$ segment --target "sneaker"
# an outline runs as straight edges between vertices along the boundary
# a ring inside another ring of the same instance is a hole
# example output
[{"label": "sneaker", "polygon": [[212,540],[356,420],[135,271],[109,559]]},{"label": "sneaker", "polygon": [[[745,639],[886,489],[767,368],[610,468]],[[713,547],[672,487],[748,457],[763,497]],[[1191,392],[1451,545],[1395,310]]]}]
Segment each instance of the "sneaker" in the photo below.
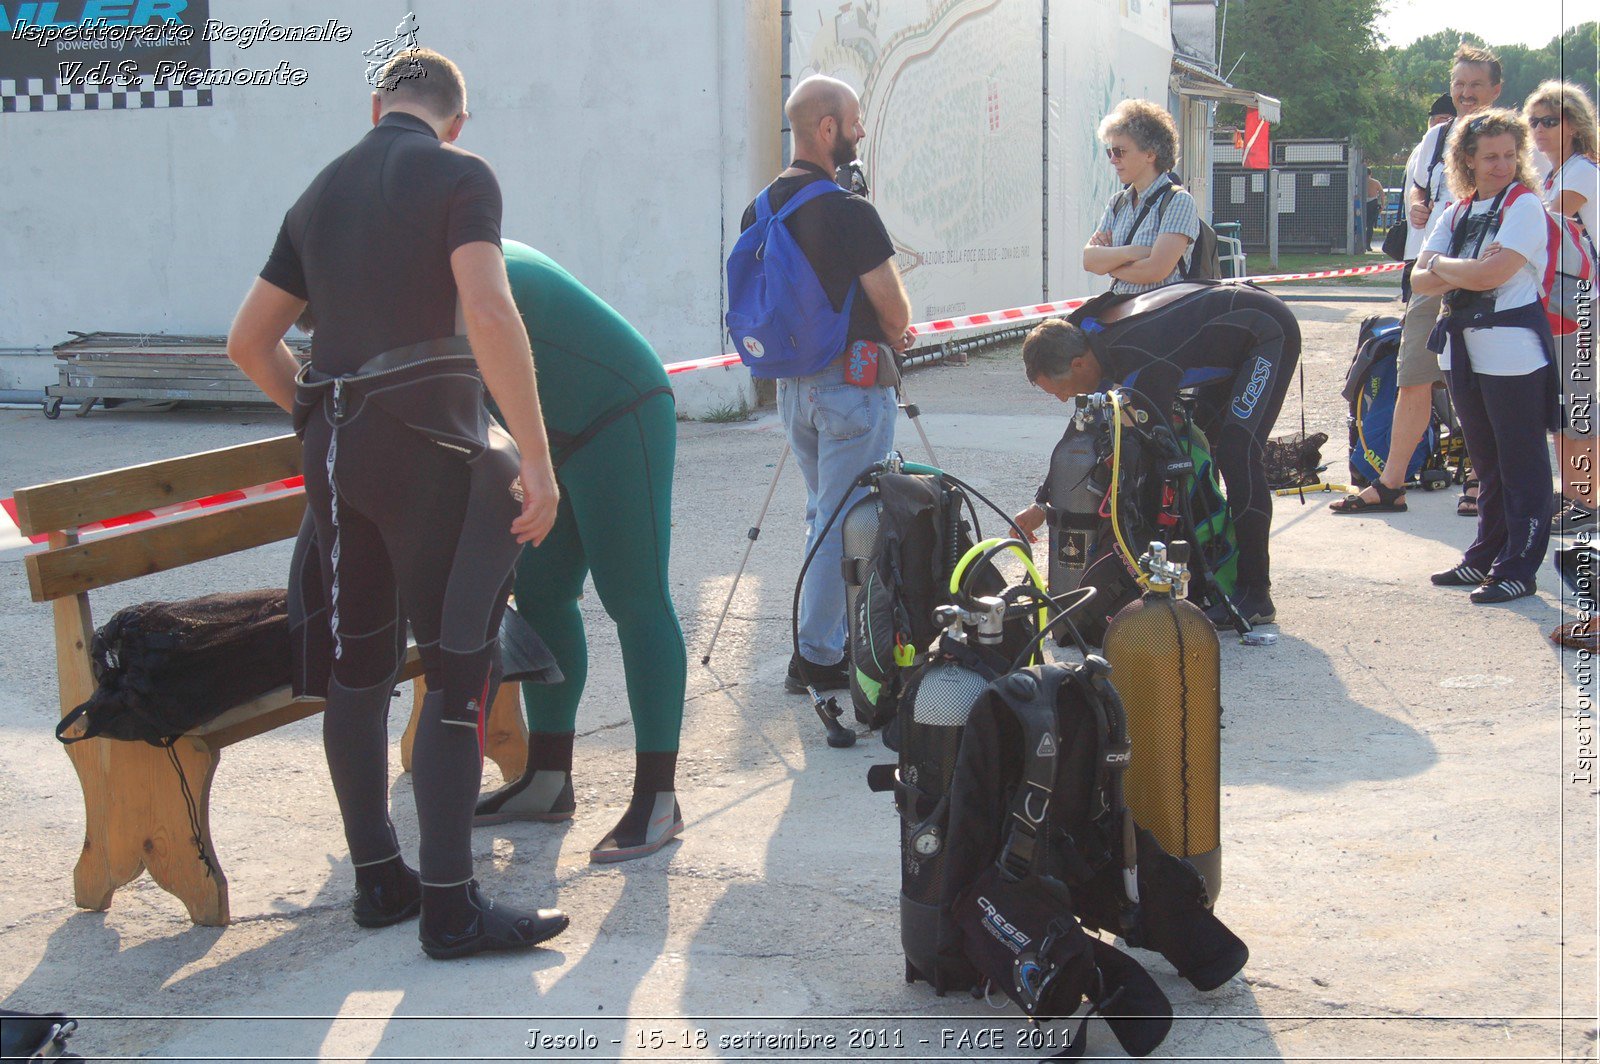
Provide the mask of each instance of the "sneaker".
[{"label": "sneaker", "polygon": [[674,792],[663,791],[642,795],[636,794],[619,822],[590,853],[591,863],[612,863],[639,858],[654,853],[683,831],[684,825]]},{"label": "sneaker", "polygon": [[1600,518],[1597,513],[1576,500],[1566,500],[1564,506],[1553,516],[1551,529],[1552,535],[1573,535],[1587,530],[1593,531],[1600,527]]},{"label": "sneaker", "polygon": [[533,771],[479,799],[475,807],[473,821],[475,827],[515,821],[556,822],[571,819],[575,812],[575,799],[570,773],[552,769]]},{"label": "sneaker", "polygon": [[[1275,607],[1268,591],[1245,590],[1237,592],[1232,598],[1234,605],[1247,622],[1252,625],[1274,624],[1276,616]],[[1233,617],[1221,603],[1206,609],[1206,618],[1218,629],[1232,628]]]},{"label": "sneaker", "polygon": [[423,951],[432,959],[453,959],[491,951],[527,950],[568,928],[569,918],[558,909],[541,909],[530,912],[495,903],[481,895],[475,879],[460,888],[427,888],[430,892],[438,889],[461,893],[449,900],[444,913],[430,909],[424,913],[419,937]]},{"label": "sneaker", "polygon": [[784,685],[787,693],[806,694],[807,685],[819,691],[846,689],[849,685],[849,676],[845,659],[833,665],[818,665],[794,653],[789,663]]},{"label": "sneaker", "polygon": [[1433,574],[1429,577],[1433,585],[1444,587],[1477,587],[1487,582],[1489,578],[1487,573],[1462,563],[1451,569]]},{"label": "sneaker", "polygon": [[1494,579],[1471,593],[1470,598],[1474,604],[1500,604],[1531,595],[1537,590],[1534,580],[1512,580]]}]

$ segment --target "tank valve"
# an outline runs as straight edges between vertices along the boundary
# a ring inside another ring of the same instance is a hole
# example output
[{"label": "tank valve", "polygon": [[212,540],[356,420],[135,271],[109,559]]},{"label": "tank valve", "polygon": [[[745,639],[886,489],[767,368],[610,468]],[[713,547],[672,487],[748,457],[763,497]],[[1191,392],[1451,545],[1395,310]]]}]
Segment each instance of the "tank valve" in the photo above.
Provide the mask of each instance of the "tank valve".
[{"label": "tank valve", "polygon": [[973,613],[973,619],[976,623],[976,638],[979,643],[987,645],[997,645],[1002,641],[1005,604],[1003,599],[993,596],[983,596],[975,600],[977,608]]},{"label": "tank valve", "polygon": [[1174,542],[1170,551],[1166,545],[1158,541],[1152,541],[1148,551],[1140,560],[1141,565],[1149,574],[1149,585],[1154,590],[1176,593],[1180,598],[1185,594],[1190,575],[1187,563],[1189,555],[1189,545],[1182,541]]}]

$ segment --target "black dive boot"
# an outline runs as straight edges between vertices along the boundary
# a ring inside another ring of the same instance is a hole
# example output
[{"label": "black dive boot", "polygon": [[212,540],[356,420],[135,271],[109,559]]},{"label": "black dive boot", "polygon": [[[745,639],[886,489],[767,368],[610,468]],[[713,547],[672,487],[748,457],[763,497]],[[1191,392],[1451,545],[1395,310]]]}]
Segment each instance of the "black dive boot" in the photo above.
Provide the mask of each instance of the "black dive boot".
[{"label": "black dive boot", "polygon": [[419,935],[423,951],[432,959],[453,959],[490,951],[511,951],[528,949],[566,930],[570,919],[558,909],[541,909],[530,912],[499,904],[482,896],[475,879],[466,883],[447,887],[423,886],[422,918]]},{"label": "black dive boot", "polygon": [[476,827],[515,821],[556,822],[571,819],[575,812],[575,799],[571,779],[571,770],[574,733],[530,733],[527,768],[519,779],[481,797],[475,808],[473,822]]},{"label": "black dive boot", "polygon": [[421,909],[422,890],[418,874],[406,865],[402,857],[396,854],[392,859],[355,868],[356,892],[353,904],[354,921],[363,928],[380,928],[402,922],[418,915]]},{"label": "black dive boot", "polygon": [[643,857],[655,852],[682,832],[684,826],[674,790],[677,751],[667,752],[641,752],[636,754],[636,774],[632,798],[628,807],[617,824],[590,853],[592,863],[612,863]]}]

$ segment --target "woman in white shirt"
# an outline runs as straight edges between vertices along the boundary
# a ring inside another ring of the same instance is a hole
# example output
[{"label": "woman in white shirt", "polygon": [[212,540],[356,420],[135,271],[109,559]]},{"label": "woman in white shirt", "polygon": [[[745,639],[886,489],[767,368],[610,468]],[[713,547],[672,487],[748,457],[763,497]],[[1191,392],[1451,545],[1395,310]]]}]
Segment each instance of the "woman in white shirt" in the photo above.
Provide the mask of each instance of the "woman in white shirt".
[{"label": "woman in white shirt", "polygon": [[[1600,238],[1596,212],[1600,210],[1600,170],[1596,164],[1597,133],[1595,108],[1583,90],[1570,82],[1546,81],[1527,99],[1524,106],[1534,145],[1549,161],[1550,169],[1543,182],[1544,204],[1556,214],[1577,219],[1592,243]],[[1571,419],[1554,437],[1564,503],[1553,524],[1555,534],[1570,534],[1597,527],[1594,475],[1600,464],[1596,451],[1596,388],[1593,362],[1586,366],[1560,365],[1559,378],[1567,411],[1585,411],[1587,416]],[[1577,344],[1570,341],[1558,345],[1558,361],[1577,355]]]},{"label": "woman in white shirt", "polygon": [[1550,534],[1551,472],[1545,437],[1556,409],[1550,331],[1541,299],[1542,272],[1547,260],[1546,216],[1534,186],[1528,123],[1516,112],[1494,108],[1457,123],[1446,148],[1447,175],[1456,204],[1435,213],[1411,280],[1418,293],[1444,296],[1444,310],[1428,346],[1438,352],[1479,484],[1477,536],[1457,566],[1432,576],[1435,585],[1476,588],[1469,597],[1477,604],[1503,603],[1532,594]]}]

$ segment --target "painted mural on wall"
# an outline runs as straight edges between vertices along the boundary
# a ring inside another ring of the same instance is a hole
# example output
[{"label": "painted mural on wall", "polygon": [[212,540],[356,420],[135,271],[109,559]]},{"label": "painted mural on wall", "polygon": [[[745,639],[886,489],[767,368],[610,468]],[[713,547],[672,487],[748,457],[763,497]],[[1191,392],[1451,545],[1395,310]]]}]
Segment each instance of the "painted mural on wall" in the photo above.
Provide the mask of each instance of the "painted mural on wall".
[{"label": "painted mural on wall", "polygon": [[919,317],[953,316],[1040,289],[1042,103],[1039,4],[1028,0],[857,0],[843,3],[793,3],[791,69],[796,79],[818,71],[847,81],[861,96],[867,137],[860,148],[874,200],[898,249],[898,262]]},{"label": "painted mural on wall", "polygon": [[860,151],[875,204],[896,244],[899,264],[919,320],[1029,303],[1048,293],[1051,299],[1088,291],[1080,254],[1112,184],[1094,129],[1111,106],[1127,94],[1165,102],[1171,55],[1169,0],[791,0],[790,69],[795,82],[811,73],[829,74],[851,84],[861,97],[867,134]]}]

